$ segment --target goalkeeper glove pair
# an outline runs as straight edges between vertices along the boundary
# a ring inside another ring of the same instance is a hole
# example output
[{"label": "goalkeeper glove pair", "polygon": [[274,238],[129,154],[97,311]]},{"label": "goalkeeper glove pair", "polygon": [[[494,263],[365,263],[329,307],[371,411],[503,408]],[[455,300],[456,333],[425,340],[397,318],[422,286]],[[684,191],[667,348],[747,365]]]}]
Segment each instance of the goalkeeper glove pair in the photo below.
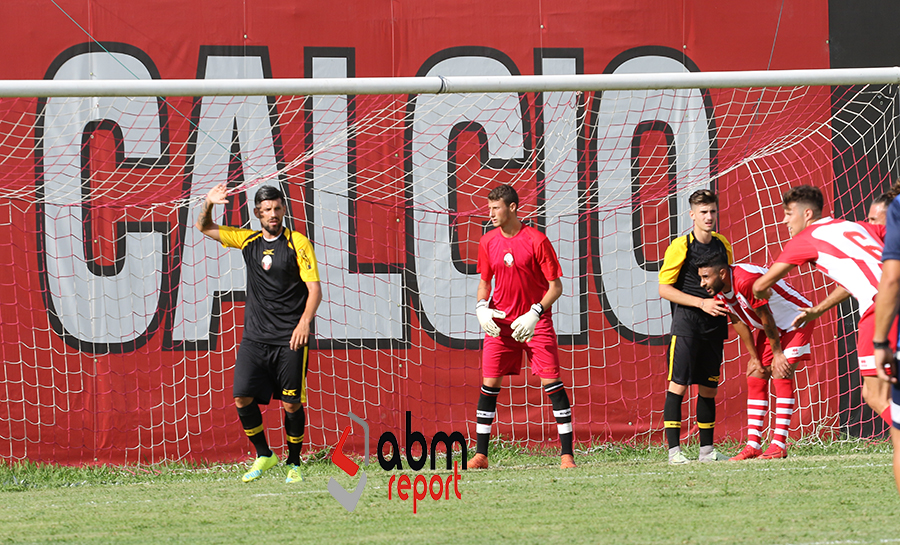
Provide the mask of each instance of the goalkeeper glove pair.
[{"label": "goalkeeper glove pair", "polygon": [[[513,331],[512,335],[513,339],[519,342],[528,342],[533,338],[535,327],[543,312],[543,307],[539,302],[531,306],[530,310],[516,319],[511,325]],[[476,315],[482,328],[486,334],[492,337],[498,337],[500,333],[500,329],[494,321],[494,317],[501,319],[506,317],[506,313],[496,309],[489,308],[487,300],[480,300],[476,305]]]}]

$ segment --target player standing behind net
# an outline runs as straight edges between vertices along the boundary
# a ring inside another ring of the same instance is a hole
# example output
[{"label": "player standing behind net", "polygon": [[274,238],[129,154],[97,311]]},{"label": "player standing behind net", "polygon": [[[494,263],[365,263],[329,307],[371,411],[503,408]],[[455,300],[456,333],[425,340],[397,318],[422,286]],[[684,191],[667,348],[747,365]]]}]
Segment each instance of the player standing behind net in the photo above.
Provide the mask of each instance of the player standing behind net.
[{"label": "player standing behind net", "polygon": [[557,338],[552,319],[552,306],[562,294],[561,269],[556,253],[545,235],[534,228],[523,224],[517,217],[519,199],[515,190],[508,184],[493,189],[488,196],[489,215],[494,229],[483,236],[479,244],[478,269],[481,278],[477,292],[476,315],[485,334],[482,365],[483,382],[476,412],[476,426],[477,442],[476,453],[467,465],[468,469],[486,469],[488,465],[487,453],[492,424],[496,414],[496,407],[504,376],[520,374],[523,353],[528,356],[532,373],[540,377],[543,388],[550,399],[561,443],[561,468],[574,468],[572,419],[569,399],[560,378]]},{"label": "player standing behind net", "polygon": [[[783,458],[787,456],[786,441],[795,404],[793,375],[799,363],[810,359],[811,351],[810,344],[815,325],[810,323],[799,329],[792,329],[792,323],[811,302],[782,279],[775,284],[771,298],[767,301],[760,300],[752,295],[753,282],[767,272],[766,268],[748,264],[736,264],[729,266],[721,254],[713,253],[700,259],[697,264],[702,286],[727,306],[737,331],[750,355],[747,370],[747,405],[748,439],[746,447],[730,460],[737,461],[759,457],[763,459]],[[776,398],[775,427],[769,447],[763,452],[761,448],[762,433],[768,413],[770,378],[773,385]],[[758,334],[754,340],[747,326],[755,328]]]},{"label": "player standing behind net", "polygon": [[698,388],[696,415],[700,441],[700,452],[698,460],[702,462],[724,460],[725,456],[717,452],[713,445],[716,411],[715,400],[723,355],[723,347],[727,332],[726,308],[722,302],[714,300],[701,286],[697,267],[694,262],[699,256],[714,252],[724,255],[727,263],[732,263],[732,248],[726,238],[714,231],[718,214],[718,198],[711,190],[698,190],[689,197],[690,211],[693,227],[691,232],[672,241],[665,253],[663,265],[659,272],[659,295],[672,303],[672,330],[668,356],[668,385],[664,409],[664,423],[670,464],[685,464],[690,461],[681,451],[680,442],[682,401],[690,385],[697,384]]},{"label": "player standing behind net", "polygon": [[256,193],[254,213],[263,227],[260,231],[217,225],[211,219],[213,205],[227,203],[226,184],[219,184],[210,190],[202,207],[196,226],[202,233],[228,247],[241,249],[247,271],[247,282],[244,331],[235,363],[233,397],[243,429],[258,454],[251,468],[241,479],[245,482],[252,482],[278,463],[278,457],[269,449],[259,404],[268,404],[271,398],[281,399],[284,409],[284,426],[288,442],[287,483],[300,482],[302,478],[299,467],[305,428],[306,379],[310,326],[322,298],[316,259],[312,245],[306,237],[283,227],[286,205],[283,193],[272,186],[261,186]]},{"label": "player standing behind net", "polygon": [[825,310],[845,298],[847,291],[857,299],[861,316],[858,326],[857,343],[858,367],[863,380],[862,395],[867,404],[889,424],[891,424],[890,389],[888,384],[878,379],[874,359],[873,337],[874,325],[874,300],[882,273],[881,262],[885,226],[864,222],[851,222],[822,216],[824,197],[818,188],[805,185],[792,188],[783,195],[784,223],[792,237],[768,272],[754,282],[753,289],[755,297],[766,300],[771,296],[770,288],[797,266],[813,262],[818,270],[841,286],[815,309],[807,309],[794,323],[799,326],[818,317]]}]

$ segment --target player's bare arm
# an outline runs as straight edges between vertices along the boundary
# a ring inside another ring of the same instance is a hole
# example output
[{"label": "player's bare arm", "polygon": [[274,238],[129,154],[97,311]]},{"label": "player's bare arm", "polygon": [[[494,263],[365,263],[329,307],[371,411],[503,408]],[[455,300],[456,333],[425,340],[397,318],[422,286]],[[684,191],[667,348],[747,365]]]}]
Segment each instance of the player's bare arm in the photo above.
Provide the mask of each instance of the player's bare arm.
[{"label": "player's bare arm", "polygon": [[227,204],[227,185],[223,183],[217,185],[210,190],[205,200],[201,206],[199,217],[195,225],[203,234],[221,243],[219,235],[219,226],[212,221],[212,210],[215,204]]},{"label": "player's bare arm", "polygon": [[729,313],[733,328],[740,338],[749,356],[746,373],[748,376],[756,372],[763,373],[764,369],[760,361],[751,332],[749,327],[741,321],[736,315]]},{"label": "player's bare arm", "polygon": [[[900,307],[900,260],[887,259],[882,263],[882,274],[875,302],[875,321],[873,339],[876,347],[874,352],[876,369],[880,379],[890,382],[897,382],[898,378],[887,374],[886,365],[893,364],[894,356],[894,348],[889,338],[890,329]],[[895,370],[893,375],[897,374]]]},{"label": "player's bare arm", "polygon": [[563,291],[561,279],[558,278],[549,282],[549,286],[547,291],[544,295],[540,302],[541,306],[545,309],[550,308],[561,296]]},{"label": "player's bare arm", "polygon": [[290,342],[290,349],[296,351],[309,343],[309,334],[312,321],[322,300],[322,293],[320,281],[309,281],[305,283],[309,293],[306,304],[305,310],[293,332]]},{"label": "player's bare arm", "polygon": [[765,305],[754,310],[760,321],[763,326],[763,331],[766,336],[773,353],[772,369],[774,378],[791,378],[793,370],[784,353],[780,341],[780,333],[776,325],[775,320],[768,306]]},{"label": "player's bare arm", "polygon": [[755,281],[753,285],[753,291],[755,298],[763,300],[768,300],[771,295],[771,289],[777,282],[783,278],[792,270],[796,267],[796,265],[778,262],[775,262],[766,273]]},{"label": "player's bare arm", "polygon": [[796,317],[791,324],[792,328],[798,329],[817,319],[827,311],[849,298],[851,294],[841,286],[837,286],[822,302],[813,307],[805,308],[801,308],[801,314]]},{"label": "player's bare arm", "polygon": [[727,314],[727,308],[724,303],[716,299],[703,298],[684,293],[670,284],[660,284],[658,292],[661,297],[672,302],[688,307],[693,307],[698,308],[713,316],[722,316]]}]

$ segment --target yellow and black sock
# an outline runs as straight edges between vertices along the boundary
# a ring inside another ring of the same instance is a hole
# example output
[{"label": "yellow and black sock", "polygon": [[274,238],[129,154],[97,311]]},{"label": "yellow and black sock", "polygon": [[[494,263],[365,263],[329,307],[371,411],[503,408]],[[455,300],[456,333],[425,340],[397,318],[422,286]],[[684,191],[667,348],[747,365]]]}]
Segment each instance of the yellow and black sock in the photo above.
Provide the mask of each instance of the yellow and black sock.
[{"label": "yellow and black sock", "polygon": [[237,410],[242,426],[247,436],[256,449],[258,457],[271,456],[272,452],[268,446],[265,434],[262,415],[258,404],[254,402],[245,407],[238,407]]},{"label": "yellow and black sock", "polygon": [[289,465],[299,465],[305,432],[305,410],[302,405],[300,409],[292,413],[285,411],[284,421],[284,425],[287,438],[288,450],[288,456],[285,463]]},{"label": "yellow and black sock", "polygon": [[697,408],[696,412],[699,431],[700,447],[713,445],[715,421],[716,415],[716,403],[715,398],[707,398],[698,395],[697,400]]},{"label": "yellow and black sock", "polygon": [[681,407],[684,396],[667,391],[664,408],[664,424],[665,432],[668,448],[680,447],[681,419]]}]

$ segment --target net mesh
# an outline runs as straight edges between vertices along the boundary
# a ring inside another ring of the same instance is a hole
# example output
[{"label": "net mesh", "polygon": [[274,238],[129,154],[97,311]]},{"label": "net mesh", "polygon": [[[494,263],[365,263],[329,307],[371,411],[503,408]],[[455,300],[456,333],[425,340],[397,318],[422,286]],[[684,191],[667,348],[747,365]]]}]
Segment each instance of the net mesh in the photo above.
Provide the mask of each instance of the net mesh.
[{"label": "net mesh", "polygon": [[[157,98],[0,98],[0,431],[0,457],[77,463],[239,458],[249,450],[230,398],[234,361],[242,333],[245,275],[241,252],[222,248],[193,228],[203,197],[216,183],[229,183],[229,204],[214,210],[218,224],[259,228],[250,204],[261,184],[278,185],[288,195],[288,226],[309,235],[317,254],[325,297],[317,315],[308,382],[306,451],[335,445],[351,411],[367,420],[375,437],[388,430],[403,438],[407,410],[414,429],[427,434],[455,430],[474,440],[482,335],[475,314],[477,243],[487,227],[486,193],[501,182],[515,185],[521,198],[520,217],[546,232],[561,261],[564,294],[554,309],[563,377],[572,399],[576,441],[594,444],[611,441],[646,443],[661,440],[670,308],[657,294],[657,274],[668,242],[690,229],[686,196],[706,186],[720,193],[720,231],[733,243],[736,262],[770,264],[789,237],[781,221],[781,193],[804,182],[823,188],[834,216],[863,221],[869,202],[896,177],[894,88],[880,86],[421,95]],[[798,407],[790,428],[793,440],[884,434],[884,427],[860,401],[855,355],[856,309],[849,303],[821,318],[814,337],[813,359],[796,373]],[[499,400],[495,434],[532,444],[553,445],[557,432],[549,402],[526,365],[521,375],[508,378]],[[746,353],[733,333],[726,346],[718,406],[717,438],[741,439],[744,429]],[[788,280],[816,302],[833,286],[806,266]],[[265,413],[271,446],[285,449],[279,406],[275,403]]]}]

